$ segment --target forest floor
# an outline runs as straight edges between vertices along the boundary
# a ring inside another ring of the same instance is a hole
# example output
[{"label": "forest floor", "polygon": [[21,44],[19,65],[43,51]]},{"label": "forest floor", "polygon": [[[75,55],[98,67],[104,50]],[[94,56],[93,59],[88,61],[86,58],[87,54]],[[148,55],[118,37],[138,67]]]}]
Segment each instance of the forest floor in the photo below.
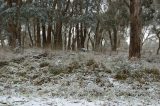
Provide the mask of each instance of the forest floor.
[{"label": "forest floor", "polygon": [[127,54],[123,53],[116,55],[109,56],[108,54],[104,54],[89,52],[58,52],[39,50],[25,50],[24,54],[16,54],[9,52],[4,51],[0,51],[0,106],[156,106],[160,105],[160,56],[143,56],[141,60],[132,61],[128,61]]}]

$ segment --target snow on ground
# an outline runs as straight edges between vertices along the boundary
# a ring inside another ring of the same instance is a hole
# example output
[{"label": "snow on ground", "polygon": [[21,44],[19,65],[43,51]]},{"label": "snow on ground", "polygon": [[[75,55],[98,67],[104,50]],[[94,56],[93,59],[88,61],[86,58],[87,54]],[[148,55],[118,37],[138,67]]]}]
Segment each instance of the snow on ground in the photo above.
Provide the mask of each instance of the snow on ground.
[{"label": "snow on ground", "polygon": [[84,100],[74,100],[70,101],[66,99],[62,98],[56,98],[42,97],[44,98],[40,97],[24,97],[20,96],[22,97],[6,96],[2,96],[1,98],[0,96],[1,104],[3,104],[5,106],[5,105],[8,106],[6,105],[22,106],[89,106],[87,105],[92,106],[96,106],[101,104],[100,100],[99,102],[98,100],[97,103],[92,102],[88,102]]},{"label": "snow on ground", "polygon": [[[141,61],[132,62],[127,60],[127,55],[115,56],[109,56],[100,54],[86,53],[61,52],[48,53],[41,51],[26,51],[26,53],[22,55],[11,54],[13,56],[8,56],[5,61],[4,54],[0,58],[0,106],[160,106],[160,86],[159,77],[158,73],[156,69],[160,67],[160,58],[156,57],[155,59],[149,58],[145,58]],[[115,76],[117,72],[123,73],[125,75],[125,70],[131,70],[130,76],[129,76],[124,80],[117,80]],[[154,68],[154,72],[147,71],[146,75],[141,76],[141,72],[137,74],[141,68]],[[132,74],[136,75],[135,79]]]},{"label": "snow on ground", "polygon": [[[92,101],[82,100],[74,100],[61,98],[45,97],[32,97],[18,96],[14,96],[8,95],[10,96],[0,96],[0,106],[158,106],[159,104],[155,101],[150,102],[146,103],[146,101],[138,99],[139,98],[128,98],[128,100],[121,99],[123,98],[123,97],[116,100],[117,99],[113,100],[109,101],[109,100],[107,101],[103,100],[105,101],[96,100]],[[160,104],[160,101],[159,102]]]}]

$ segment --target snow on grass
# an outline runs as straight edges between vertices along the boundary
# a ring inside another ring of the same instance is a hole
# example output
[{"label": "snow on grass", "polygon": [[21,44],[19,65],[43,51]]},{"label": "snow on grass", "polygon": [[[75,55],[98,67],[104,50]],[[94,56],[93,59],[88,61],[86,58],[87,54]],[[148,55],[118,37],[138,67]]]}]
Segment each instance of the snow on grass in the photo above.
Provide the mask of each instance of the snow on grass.
[{"label": "snow on grass", "polygon": [[[154,67],[152,64],[145,61],[135,61],[137,62],[128,61],[126,56],[108,57],[106,56],[81,53],[70,53],[62,54],[58,53],[50,54],[49,57],[41,56],[44,55],[38,52],[34,53],[35,52],[30,51],[30,53],[24,55],[27,56],[24,60],[20,57],[10,61],[8,66],[3,66],[0,70],[0,106],[129,106],[160,106],[160,85],[159,81],[153,82],[149,80],[143,81],[143,79],[137,80],[132,79],[129,75],[125,80],[118,80],[114,78],[115,74],[123,69],[127,70],[132,72],[134,70],[139,72],[139,69],[147,67],[151,68]],[[61,72],[56,75],[49,73],[49,67],[54,69],[51,71],[55,71],[55,66],[60,67],[64,67]],[[72,69],[71,72],[65,72],[68,68]],[[46,64],[47,61],[47,65],[39,65],[42,64]]]},{"label": "snow on grass", "polygon": [[5,96],[0,96],[0,106],[130,106],[158,106],[160,102],[159,100],[158,102],[155,100],[150,101],[150,99],[146,98],[145,98],[146,100],[141,99],[134,97],[135,98],[128,97],[130,98],[126,98],[122,96],[121,98],[116,98],[113,100],[103,100],[105,101],[95,100],[92,101],[82,100],[69,99],[61,98],[47,97],[42,97],[34,96],[30,97],[20,96],[7,96],[3,95]]}]

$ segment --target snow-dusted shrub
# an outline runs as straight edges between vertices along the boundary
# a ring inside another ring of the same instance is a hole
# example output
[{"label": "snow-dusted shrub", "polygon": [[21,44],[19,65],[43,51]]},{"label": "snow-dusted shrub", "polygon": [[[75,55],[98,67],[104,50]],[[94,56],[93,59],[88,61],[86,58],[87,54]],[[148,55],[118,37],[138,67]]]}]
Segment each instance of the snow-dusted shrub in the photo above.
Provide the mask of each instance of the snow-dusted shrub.
[{"label": "snow-dusted shrub", "polygon": [[66,72],[69,73],[70,73],[79,68],[80,68],[80,64],[76,61],[71,62],[67,67],[66,65]]},{"label": "snow-dusted shrub", "polygon": [[54,75],[58,75],[65,72],[65,68],[64,67],[56,66],[50,66],[49,68],[49,72]]},{"label": "snow-dusted shrub", "polygon": [[118,80],[125,80],[129,77],[130,73],[128,70],[119,70],[116,74],[114,78]]},{"label": "snow-dusted shrub", "polygon": [[88,60],[86,64],[88,66],[90,66],[97,63],[96,62],[94,59],[89,59],[91,60]]},{"label": "snow-dusted shrub", "polygon": [[80,68],[80,64],[76,61],[71,62],[69,65],[61,65],[63,64],[57,65],[49,66],[49,72],[55,75],[57,75],[61,73],[67,74],[71,73],[75,70],[79,68]]},{"label": "snow-dusted shrub", "polygon": [[120,71],[125,71],[138,70],[143,69],[144,65],[142,63],[144,62],[138,61],[132,62],[124,58],[117,58],[119,59],[115,59],[117,60],[115,61],[116,60],[112,61],[111,67],[113,71],[113,72],[118,73],[120,72],[118,71],[122,72]]},{"label": "snow-dusted shrub", "polygon": [[50,65],[49,64],[48,62],[43,62],[42,63],[41,62],[39,66],[41,67],[45,67]]},{"label": "snow-dusted shrub", "polygon": [[160,70],[158,68],[154,68],[153,65],[151,68],[150,64],[145,61],[141,60],[134,61],[130,61],[125,58],[121,57],[119,57],[112,60],[112,62],[111,67],[114,74],[115,72],[114,78],[118,80],[126,80],[128,78],[132,78],[133,80],[142,81],[142,80],[147,81],[156,81],[160,80]]},{"label": "snow-dusted shrub", "polygon": [[16,63],[18,64],[22,64],[20,63],[24,62],[25,58],[23,57],[17,57],[19,58],[15,58],[10,61]]},{"label": "snow-dusted shrub", "polygon": [[114,78],[118,80],[126,80],[128,78],[132,78],[134,80],[141,81],[142,79],[146,81],[156,81],[160,80],[160,70],[159,70],[156,68],[149,68],[144,66],[146,65],[139,63],[135,63],[137,64],[130,62],[120,62],[122,63],[117,63],[116,66],[114,66],[115,77]]},{"label": "snow-dusted shrub", "polygon": [[112,71],[109,67],[106,67],[104,63],[100,63],[99,67],[101,68],[99,69],[104,71],[102,72],[109,73],[110,73],[111,75]]},{"label": "snow-dusted shrub", "polygon": [[140,81],[142,80],[147,81],[159,81],[160,79],[160,70],[159,70],[155,68],[145,68],[145,69],[133,71],[132,72],[130,76],[132,79]]},{"label": "snow-dusted shrub", "polygon": [[9,64],[9,62],[7,61],[0,61],[0,68],[4,66]]}]

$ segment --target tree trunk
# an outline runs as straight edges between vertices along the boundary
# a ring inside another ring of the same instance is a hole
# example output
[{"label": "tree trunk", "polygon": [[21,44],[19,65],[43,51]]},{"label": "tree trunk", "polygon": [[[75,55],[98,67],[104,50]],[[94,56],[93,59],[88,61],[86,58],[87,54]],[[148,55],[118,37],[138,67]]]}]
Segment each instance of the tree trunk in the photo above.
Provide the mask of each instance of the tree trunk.
[{"label": "tree trunk", "polygon": [[36,42],[38,43],[36,43],[37,47],[41,47],[41,43],[40,30],[40,23],[38,18],[37,21],[37,38],[36,36],[37,40]]},{"label": "tree trunk", "polygon": [[56,23],[56,27],[54,37],[54,49],[57,50],[62,50],[63,46],[62,48],[63,45],[62,44],[62,32],[61,34],[62,30],[62,22],[60,20]]},{"label": "tree trunk", "polygon": [[87,43],[87,50],[89,50],[89,45],[90,37],[91,29],[87,35],[88,36]]},{"label": "tree trunk", "polygon": [[8,26],[9,38],[9,45],[11,48],[15,48],[16,46],[16,37],[17,39],[16,35],[17,37],[16,28],[16,27],[14,23],[13,24],[13,20],[10,19],[12,18],[10,18]]},{"label": "tree trunk", "polygon": [[81,37],[80,35],[81,39],[81,48],[85,48],[85,43],[84,45],[86,37],[87,33],[87,29],[84,25],[84,28],[82,24],[81,25]]},{"label": "tree trunk", "polygon": [[158,37],[159,41],[159,46],[157,50],[157,55],[159,55],[160,47],[160,36]]},{"label": "tree trunk", "polygon": [[[16,30],[16,27],[14,23],[13,22],[13,18],[11,17],[9,17],[8,25],[7,28],[8,26],[7,30],[9,34],[9,40],[8,38],[9,45],[11,48],[15,48],[16,46],[16,32],[15,34]],[[12,8],[12,0],[6,0],[7,2],[7,6],[10,8]]]},{"label": "tree trunk", "polygon": [[37,40],[36,35],[36,22],[33,22],[33,28],[34,40],[34,46],[36,46],[36,38]]},{"label": "tree trunk", "polygon": [[99,32],[100,22],[98,21],[97,23],[95,35],[95,40],[94,51],[99,51],[100,43],[100,33]]},{"label": "tree trunk", "polygon": [[70,50],[71,50],[71,37],[72,31],[71,33],[72,29],[72,26],[70,26],[68,38],[68,45],[67,49]]},{"label": "tree trunk", "polygon": [[48,26],[47,37],[47,47],[51,47],[51,39],[52,29],[52,25],[49,24]]},{"label": "tree trunk", "polygon": [[75,33],[75,28],[73,26],[73,31],[72,42],[71,46],[73,51],[77,50],[76,49],[75,46],[76,42]]},{"label": "tree trunk", "polygon": [[129,59],[131,59],[133,57],[140,58],[141,56],[140,52],[141,50],[141,39],[140,41],[141,29],[142,29],[141,26],[141,0],[130,0],[130,20],[131,18],[130,22],[131,20],[130,27],[131,27],[130,34],[130,39],[129,54]]},{"label": "tree trunk", "polygon": [[64,46],[63,50],[66,50],[67,48],[67,33],[65,31],[64,36]]},{"label": "tree trunk", "polygon": [[2,27],[1,20],[1,15],[0,18],[0,38],[2,49],[4,45],[4,41],[1,28]]},{"label": "tree trunk", "polygon": [[43,48],[47,47],[46,46],[47,39],[46,38],[46,32],[45,23],[43,23],[42,26],[42,36],[43,44]]},{"label": "tree trunk", "polygon": [[16,18],[15,22],[16,22],[15,24],[16,28],[15,33],[16,31],[16,38],[17,42],[16,47],[20,48],[21,46],[21,24],[19,18],[20,20],[20,8],[22,4],[22,0],[16,0],[16,7],[17,5],[16,10]]},{"label": "tree trunk", "polygon": [[31,33],[30,28],[29,22],[27,22],[27,28],[28,26],[27,30],[28,28],[28,33],[30,38],[31,44],[32,47],[33,45],[33,41]]},{"label": "tree trunk", "polygon": [[76,24],[76,37],[77,47],[78,51],[81,47],[80,40],[80,35],[79,24],[80,23]]},{"label": "tree trunk", "polygon": [[110,41],[110,43],[111,49],[113,47],[112,36],[110,29],[108,32]]},{"label": "tree trunk", "polygon": [[113,40],[112,51],[117,51],[117,29],[115,28],[113,28]]}]

